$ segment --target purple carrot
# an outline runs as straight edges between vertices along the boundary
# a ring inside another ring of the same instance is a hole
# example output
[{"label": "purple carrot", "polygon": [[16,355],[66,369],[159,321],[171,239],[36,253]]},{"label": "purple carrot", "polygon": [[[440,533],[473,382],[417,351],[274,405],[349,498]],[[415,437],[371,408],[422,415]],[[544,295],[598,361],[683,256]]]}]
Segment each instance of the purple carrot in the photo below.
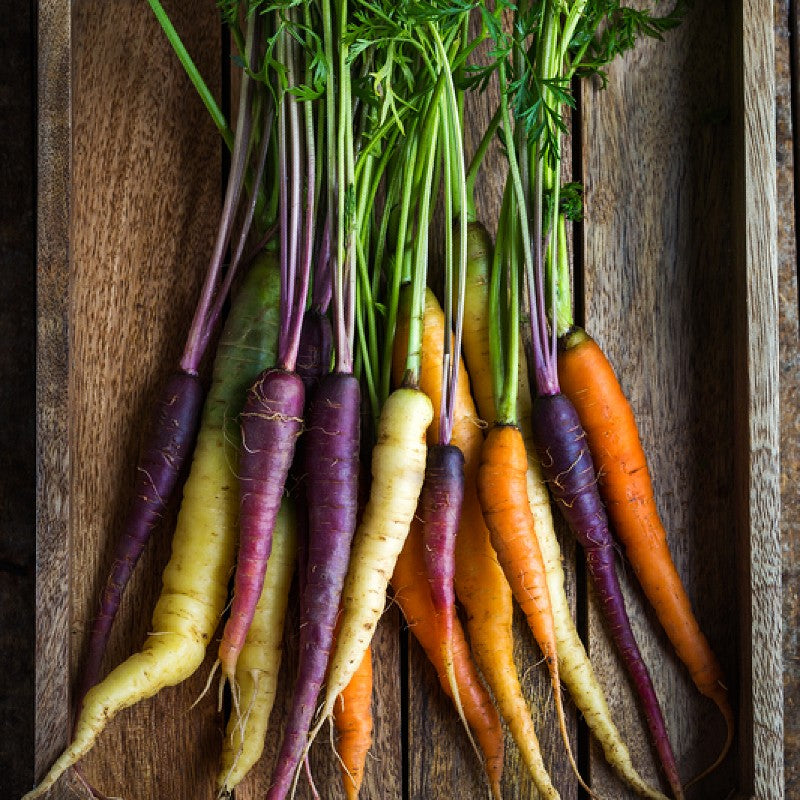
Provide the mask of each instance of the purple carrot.
[{"label": "purple carrot", "polygon": [[632,679],[643,706],[647,723],[662,765],[675,797],[683,798],[681,783],[662,713],[650,676],[633,635],[615,570],[614,547],[605,510],[597,490],[597,478],[585,434],[573,405],[562,393],[537,396],[533,406],[532,423],[537,452],[545,477],[562,514],[585,551],[589,573],[599,595],[600,605],[613,640]]},{"label": "purple carrot", "polygon": [[197,376],[178,371],[170,376],[156,404],[147,444],[140,455],[137,467],[137,478],[130,510],[126,518],[121,538],[117,542],[113,565],[102,594],[98,613],[93,622],[78,698],[80,704],[86,694],[99,680],[102,661],[113,621],[120,604],[122,594],[141,553],[151,534],[161,521],[168,501],[177,486],[183,465],[192,448],[197,431],[203,396],[203,389]]},{"label": "purple carrot", "polygon": [[248,393],[244,407],[240,415],[242,443],[239,464],[240,500],[240,540],[234,591],[230,617],[225,626],[218,653],[224,675],[233,683],[236,663],[241,650],[262,588],[272,542],[272,534],[286,479],[303,421],[304,388],[301,379],[294,373],[279,369],[270,369],[262,373]]},{"label": "purple carrot", "polygon": [[342,588],[347,569],[352,539],[356,526],[359,467],[360,391],[358,380],[352,374],[332,373],[322,378],[308,410],[304,449],[306,456],[306,486],[309,499],[309,543],[305,590],[302,601],[303,616],[300,633],[299,665],[292,706],[285,730],[281,749],[267,800],[286,798],[303,753],[330,655]]},{"label": "purple carrot", "polygon": [[[454,577],[455,571],[455,542],[460,519],[464,493],[464,456],[456,445],[432,445],[428,449],[425,477],[422,491],[421,504],[423,525],[424,557],[427,574],[431,589],[431,598],[442,629],[443,642],[452,649],[455,608]],[[452,652],[446,655],[445,663],[452,663]]]},{"label": "purple carrot", "polygon": [[303,381],[308,397],[322,376],[329,372],[331,360],[333,337],[331,325],[327,316],[312,308],[307,311],[304,315],[300,337],[296,366],[296,371]]}]

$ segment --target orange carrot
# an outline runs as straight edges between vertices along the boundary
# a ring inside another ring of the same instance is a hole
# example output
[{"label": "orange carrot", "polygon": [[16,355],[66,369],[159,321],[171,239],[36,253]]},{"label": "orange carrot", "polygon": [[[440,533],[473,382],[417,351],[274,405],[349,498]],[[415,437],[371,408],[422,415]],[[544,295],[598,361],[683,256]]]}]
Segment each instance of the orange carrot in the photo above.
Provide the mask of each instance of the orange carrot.
[{"label": "orange carrot", "polygon": [[[543,761],[534,725],[519,682],[513,655],[513,606],[511,590],[491,545],[476,492],[475,482],[483,439],[483,430],[470,391],[469,378],[463,364],[459,372],[453,427],[452,442],[464,453],[465,495],[456,543],[456,592],[466,612],[471,648],[478,666],[492,691],[502,717],[506,722],[541,796],[549,800],[559,796],[550,779]],[[425,301],[420,389],[430,397],[434,411],[434,418],[428,430],[429,445],[436,442],[441,394],[440,364],[442,359],[444,314],[432,292],[427,291]],[[406,356],[399,345],[394,351],[393,374],[395,380],[402,379]],[[398,321],[398,342],[404,342],[407,337],[402,335],[408,324],[407,316],[401,314]],[[487,395],[491,399],[491,377]]]},{"label": "orange carrot", "polygon": [[496,424],[491,429],[483,445],[477,483],[480,502],[493,546],[514,594],[542,651],[549,669],[560,727],[570,762],[578,778],[582,782],[570,748],[563,707],[558,665],[556,636],[547,580],[540,548],[534,530],[534,524],[528,500],[527,485],[527,456],[523,439],[518,427],[510,424]]},{"label": "orange carrot", "polygon": [[[452,693],[447,679],[436,619],[425,570],[421,524],[415,517],[391,580],[394,596],[403,613],[410,630],[418,640],[436,670],[443,692],[452,699]],[[500,798],[500,784],[502,775],[504,747],[502,726],[497,712],[471,658],[461,625],[456,618],[453,630],[453,657],[458,688],[466,718],[474,733],[485,760],[485,768],[493,798]]]},{"label": "orange carrot", "polygon": [[725,721],[727,733],[721,753],[712,765],[694,780],[698,780],[718,767],[729,751],[733,739],[734,719],[721,668],[693,613],[690,602],[669,551],[666,533],[656,508],[652,484],[633,413],[610,364],[599,346],[582,329],[574,328],[561,340],[558,362],[559,378],[562,390],[573,403],[588,437],[588,444],[597,467],[601,492],[616,532],[626,549],[626,554],[644,591],[682,662],[686,665],[698,690],[717,705]]},{"label": "orange carrot", "polygon": [[335,726],[339,735],[337,747],[341,768],[344,791],[347,800],[356,800],[363,781],[367,754],[372,742],[373,722],[371,708],[373,674],[372,669],[371,648],[367,648],[364,658],[345,689],[339,696],[334,707],[333,717]]}]

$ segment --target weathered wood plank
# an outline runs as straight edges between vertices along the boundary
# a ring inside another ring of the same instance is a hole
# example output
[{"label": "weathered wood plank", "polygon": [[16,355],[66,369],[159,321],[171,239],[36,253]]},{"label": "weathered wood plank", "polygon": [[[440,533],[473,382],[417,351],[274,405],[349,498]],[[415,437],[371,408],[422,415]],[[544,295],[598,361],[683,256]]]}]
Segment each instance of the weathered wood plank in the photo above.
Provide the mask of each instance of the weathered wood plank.
[{"label": "weathered wood plank", "polygon": [[746,744],[739,753],[740,791],[751,791],[756,798],[784,797],[783,742],[783,691],[780,650],[775,644],[781,641],[781,567],[780,538],[778,336],[775,79],[773,4],[762,0],[747,0],[733,32],[742,56],[736,60],[741,73],[739,88],[743,126],[738,144],[737,220],[737,367],[736,381],[737,457],[736,484],[739,502],[737,564],[740,576],[741,606],[741,741]]},{"label": "weathered wood plank", "polygon": [[798,319],[798,294],[797,279],[795,142],[800,86],[797,81],[800,53],[796,45],[800,19],[800,6],[787,0],[776,0],[776,50],[775,59],[777,126],[778,269],[778,307],[780,323],[780,389],[781,537],[783,557],[783,655],[785,791],[786,797],[800,796],[800,623],[800,597],[796,589],[800,580],[800,411],[800,323]]},{"label": "weathered wood plank", "polygon": [[37,386],[36,390],[37,480],[36,605],[35,748],[34,768],[37,779],[67,743],[69,733],[68,694],[68,628],[70,620],[69,556],[71,543],[69,521],[69,466],[68,417],[64,413],[69,364],[68,357],[67,297],[69,276],[69,209],[71,190],[71,97],[70,74],[71,43],[70,4],[64,0],[41,0],[38,4],[38,157],[39,163],[37,197]]},{"label": "weathered wood plank", "polygon": [[[114,540],[129,499],[135,460],[154,390],[178,359],[212,244],[218,214],[220,145],[217,134],[145,3],[123,1],[110,8],[85,1],[73,5],[73,212],[70,229],[72,254],[68,291],[61,292],[60,301],[68,303],[70,352],[68,406],[64,404],[66,381],[61,388],[60,409],[71,428],[61,433],[64,446],[68,442],[72,469],[50,473],[69,475],[70,533],[71,605],[62,603],[64,613],[70,612],[70,672],[74,686],[99,588],[110,565]],[[210,787],[221,734],[211,695],[190,712],[189,707],[202,691],[210,664],[206,664],[192,680],[118,715],[82,765],[87,778],[107,793],[137,798],[193,798]],[[117,628],[110,644],[107,667],[120,661],[145,639],[168,552],[173,519],[166,519],[161,534],[143,556],[119,613]],[[219,86],[220,53],[219,23],[213,6],[196,7],[174,2],[166,5],[211,86]]]},{"label": "weathered wood plank", "polygon": [[[636,414],[673,556],[687,586],[696,613],[733,686],[736,680],[736,617],[731,607],[734,548],[723,546],[734,526],[730,449],[733,443],[732,375],[733,363],[729,333],[732,320],[730,172],[732,128],[728,55],[731,32],[724,2],[698,5],[679,29],[668,34],[665,42],[646,41],[610,69],[608,89],[587,83],[583,92],[583,165],[586,188],[585,255],[585,323],[609,356]],[[682,777],[688,779],[713,760],[723,740],[722,723],[708,701],[701,699],[673,652],[622,558],[618,565],[634,631],[661,701]],[[589,634],[592,659],[612,694],[611,709],[630,747],[634,762],[649,780],[660,781],[648,735],[620,661],[609,640],[590,591]],[[594,746],[591,763],[592,784],[602,796],[627,797]],[[735,785],[731,758],[724,767],[695,790],[697,797],[723,797]]]}]

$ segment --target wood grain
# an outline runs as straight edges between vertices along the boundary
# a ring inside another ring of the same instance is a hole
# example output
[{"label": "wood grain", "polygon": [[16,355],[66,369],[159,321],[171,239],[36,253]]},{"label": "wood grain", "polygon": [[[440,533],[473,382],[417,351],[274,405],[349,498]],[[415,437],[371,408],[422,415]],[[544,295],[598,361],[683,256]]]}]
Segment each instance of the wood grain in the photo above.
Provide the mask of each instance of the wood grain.
[{"label": "wood grain", "polygon": [[738,291],[737,452],[742,458],[737,465],[736,485],[739,492],[739,520],[738,559],[743,605],[740,617],[742,629],[741,741],[753,744],[740,750],[739,770],[741,791],[751,791],[756,798],[783,797],[783,694],[780,650],[774,644],[781,641],[781,593],[779,447],[777,240],[777,216],[775,184],[775,105],[773,4],[749,0],[743,4],[741,27],[735,27],[736,41],[741,43],[741,92],[743,131],[739,144],[739,161],[744,177],[738,198],[739,234]]},{"label": "wood grain", "polygon": [[[40,432],[40,441],[69,445],[70,467],[65,466],[66,452],[46,468],[51,493],[62,479],[67,485],[58,490],[69,497],[70,551],[64,530],[49,525],[58,542],[43,542],[47,558],[60,559],[62,574],[69,569],[73,582],[59,581],[59,596],[37,601],[53,615],[49,623],[61,632],[50,640],[64,655],[40,655],[40,663],[59,670],[50,681],[59,694],[52,718],[59,726],[59,741],[39,749],[40,767],[46,765],[66,739],[66,676],[76,677],[101,580],[108,570],[114,539],[129,498],[116,487],[131,487],[135,457],[153,390],[177,359],[210,250],[218,212],[220,146],[214,130],[146,5],[131,0],[108,7],[88,2],[73,3],[74,114],[72,171],[65,174],[61,197],[72,187],[73,210],[69,234],[72,250],[69,271],[63,258],[52,265],[59,291],[46,287],[50,301],[69,307],[69,381],[66,374],[66,321],[42,315],[40,324],[56,324],[64,367],[45,403],[59,428]],[[199,784],[209,784],[210,754],[218,751],[220,736],[211,698],[189,713],[190,704],[201,692],[208,665],[189,682],[118,716],[83,763],[86,777],[101,789],[130,798],[194,798]],[[116,664],[144,639],[169,548],[170,519],[143,557],[121,609],[106,665]],[[212,5],[199,9],[171,2],[166,5],[212,87],[220,83],[219,25]],[[65,83],[71,72],[67,41],[57,73]],[[70,26],[69,4],[55,4],[62,25]],[[68,129],[58,144],[69,153]],[[49,44],[42,52],[60,52],[43,30]],[[42,509],[66,508],[50,499]],[[61,241],[54,235],[41,241]],[[69,642],[69,671],[65,658]]]},{"label": "wood grain", "polygon": [[68,699],[70,599],[69,560],[71,542],[69,520],[69,464],[68,417],[63,413],[69,372],[67,307],[65,303],[69,282],[69,219],[71,184],[71,104],[70,65],[72,41],[69,7],[67,0],[41,0],[38,5],[39,62],[38,67],[38,154],[40,165],[37,194],[37,300],[38,306],[36,407],[38,452],[37,457],[36,638],[35,713],[35,777],[39,777],[68,742]]},{"label": "wood grain", "polygon": [[798,318],[798,270],[796,236],[795,153],[794,133],[797,129],[797,86],[791,78],[798,73],[800,53],[796,45],[800,18],[800,6],[787,0],[777,0],[776,5],[776,54],[775,59],[777,130],[778,268],[778,308],[780,324],[780,396],[781,538],[783,557],[783,656],[785,797],[800,796],[800,647],[800,595],[797,590],[800,580],[800,411],[800,322]]},{"label": "wood grain", "polygon": [[[608,70],[608,89],[589,82],[583,88],[583,167],[586,190],[586,217],[584,226],[585,322],[613,363],[637,419],[673,557],[685,582],[696,613],[733,686],[736,682],[736,616],[731,604],[734,557],[730,532],[735,526],[730,449],[733,444],[732,374],[733,358],[729,335],[734,309],[730,290],[732,211],[729,203],[732,126],[728,57],[731,31],[726,25],[725,3],[709,2],[695,8],[680,28],[667,34],[664,42],[646,41]],[[682,777],[687,780],[712,761],[723,742],[723,725],[708,702],[699,697],[682,665],[678,662],[623,558],[618,565],[633,628],[661,702]],[[660,781],[650,741],[618,657],[610,643],[590,589],[588,633],[592,659],[611,694],[611,710],[629,744],[635,764],[650,781]],[[592,748],[591,783],[603,796],[627,797],[607,768],[596,746]],[[734,787],[733,758],[690,795],[699,798],[723,797]]]}]

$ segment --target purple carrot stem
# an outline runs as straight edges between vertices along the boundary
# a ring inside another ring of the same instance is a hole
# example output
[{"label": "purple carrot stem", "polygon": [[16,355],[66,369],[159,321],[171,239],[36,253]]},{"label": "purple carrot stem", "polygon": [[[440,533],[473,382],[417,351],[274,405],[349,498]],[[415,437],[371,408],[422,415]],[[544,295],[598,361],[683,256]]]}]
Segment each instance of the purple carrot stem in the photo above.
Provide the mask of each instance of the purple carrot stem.
[{"label": "purple carrot stem", "polygon": [[303,381],[306,389],[306,396],[308,399],[322,377],[329,372],[332,349],[332,331],[329,318],[312,307],[304,315],[299,344],[296,365],[296,371]]},{"label": "purple carrot stem", "polygon": [[544,476],[562,514],[585,551],[587,567],[596,588],[607,627],[630,675],[642,704],[648,727],[662,766],[676,798],[683,798],[680,779],[660,706],[650,676],[632,632],[614,562],[615,549],[604,507],[598,492],[596,474],[584,431],[574,406],[562,393],[538,397],[534,402],[532,421],[534,440]]},{"label": "purple carrot stem", "polygon": [[358,380],[351,374],[331,373],[322,378],[307,415],[308,426],[305,434],[306,476],[308,496],[315,501],[309,504],[309,544],[306,589],[303,602],[304,618],[300,633],[300,660],[291,709],[267,800],[283,800],[289,791],[304,751],[330,654],[352,539],[356,526],[359,467],[360,390]]},{"label": "purple carrot stem", "polygon": [[[204,351],[203,343],[208,341],[206,320],[217,288],[224,255],[230,238],[231,228],[243,185],[252,121],[251,105],[252,83],[248,73],[244,70],[240,91],[240,99],[232,159],[232,165],[227,186],[218,232],[210,264],[180,363],[181,369],[191,374],[196,374]],[[260,30],[260,17],[256,15],[248,25],[246,51],[246,58],[253,69],[256,49],[254,43]]]},{"label": "purple carrot stem", "polygon": [[[306,173],[305,177],[306,193],[306,198],[303,233],[304,234],[303,251],[300,273],[300,284],[294,300],[294,307],[292,312],[293,324],[293,332],[289,341],[289,347],[285,360],[287,367],[295,365],[301,336],[302,324],[305,317],[305,306],[309,288],[313,253],[314,233],[315,187],[315,152],[313,142],[313,128],[310,132],[306,126]],[[298,129],[296,133],[298,143],[302,139]],[[299,186],[301,182],[299,175],[297,181]],[[295,102],[295,123],[297,115]]]},{"label": "purple carrot stem", "polygon": [[155,405],[154,415],[145,449],[141,452],[137,466],[137,479],[122,534],[117,543],[113,565],[101,597],[99,610],[93,622],[81,683],[77,696],[77,706],[79,710],[86,694],[99,680],[101,667],[112,625],[120,604],[122,593],[146,544],[155,528],[159,525],[180,478],[182,467],[192,448],[196,434],[203,397],[203,390],[198,377],[182,372],[175,372],[170,376]]},{"label": "purple carrot stem", "polygon": [[[201,342],[201,350],[204,351],[218,323],[226,299],[235,276],[240,265],[243,252],[252,224],[258,200],[258,193],[257,188],[261,182],[265,166],[269,145],[274,109],[271,107],[266,118],[263,139],[260,150],[253,184],[254,188],[247,209],[234,254],[213,306],[208,316]],[[274,228],[267,233],[274,233]]]},{"label": "purple carrot stem", "polygon": [[312,307],[322,313],[326,312],[330,303],[332,294],[331,249],[331,243],[330,220],[326,214],[320,246],[316,262],[315,280],[312,292]]},{"label": "purple carrot stem", "polygon": [[264,234],[249,251],[242,262],[242,266],[246,267],[250,265],[263,250],[266,246],[275,236],[278,232],[279,224],[276,222],[267,228]]}]

